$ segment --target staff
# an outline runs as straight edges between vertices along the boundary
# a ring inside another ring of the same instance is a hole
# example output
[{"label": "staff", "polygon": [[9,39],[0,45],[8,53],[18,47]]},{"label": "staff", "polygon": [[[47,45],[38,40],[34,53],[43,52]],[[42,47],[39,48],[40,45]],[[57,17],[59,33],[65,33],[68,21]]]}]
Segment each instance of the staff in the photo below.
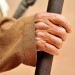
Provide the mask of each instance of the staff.
[{"label": "staff", "polygon": [[[44,52],[38,52],[38,53],[37,57],[38,55],[36,67],[35,75],[50,75],[51,69],[52,64],[53,56],[48,54]],[[48,5],[47,12],[49,12],[61,14],[64,0],[49,0]]]}]

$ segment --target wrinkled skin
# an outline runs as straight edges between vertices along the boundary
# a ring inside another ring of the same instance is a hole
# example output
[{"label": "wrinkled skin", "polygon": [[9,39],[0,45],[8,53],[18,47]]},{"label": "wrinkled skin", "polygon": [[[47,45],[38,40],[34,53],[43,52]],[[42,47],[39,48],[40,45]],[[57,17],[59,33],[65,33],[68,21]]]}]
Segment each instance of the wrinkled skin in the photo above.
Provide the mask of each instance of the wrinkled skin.
[{"label": "wrinkled skin", "polygon": [[64,40],[65,42],[67,35],[67,33],[71,32],[71,27],[69,21],[63,16],[59,14],[49,13],[38,13],[40,14],[36,14],[35,22],[36,34],[36,44],[38,51],[43,51],[53,55],[58,55],[60,52],[61,51],[57,49],[60,49],[62,46]]}]

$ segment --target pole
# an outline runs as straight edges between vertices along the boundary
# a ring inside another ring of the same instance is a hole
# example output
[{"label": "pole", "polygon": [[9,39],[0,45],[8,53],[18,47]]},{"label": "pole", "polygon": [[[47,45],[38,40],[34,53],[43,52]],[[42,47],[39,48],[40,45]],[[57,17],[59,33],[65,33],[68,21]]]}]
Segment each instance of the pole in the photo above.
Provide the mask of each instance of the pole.
[{"label": "pole", "polygon": [[[51,71],[52,63],[53,59],[53,55],[50,55],[44,52],[38,52],[37,55],[37,61],[36,68],[35,75],[50,75]],[[49,0],[48,5],[47,12],[49,12],[61,14],[64,0]]]}]

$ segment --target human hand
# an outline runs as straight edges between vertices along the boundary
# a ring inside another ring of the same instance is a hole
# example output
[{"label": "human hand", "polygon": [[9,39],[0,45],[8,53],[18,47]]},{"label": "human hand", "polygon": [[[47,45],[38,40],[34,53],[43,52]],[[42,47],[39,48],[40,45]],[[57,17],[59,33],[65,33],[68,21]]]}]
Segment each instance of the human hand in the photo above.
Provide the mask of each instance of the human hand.
[{"label": "human hand", "polygon": [[35,23],[36,37],[36,43],[37,51],[43,51],[53,55],[58,55],[60,52],[61,51],[57,49],[60,49],[62,47],[63,41],[65,41],[67,36],[68,35],[66,34],[71,32],[71,27],[69,21],[63,16],[59,14],[51,13],[38,13],[40,14],[36,14],[35,19]]}]

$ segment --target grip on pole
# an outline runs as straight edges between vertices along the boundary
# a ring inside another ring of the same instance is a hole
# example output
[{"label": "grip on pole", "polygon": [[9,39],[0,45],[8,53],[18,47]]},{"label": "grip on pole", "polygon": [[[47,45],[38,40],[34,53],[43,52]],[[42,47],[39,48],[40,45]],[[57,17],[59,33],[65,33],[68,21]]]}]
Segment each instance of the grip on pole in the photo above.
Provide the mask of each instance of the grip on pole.
[{"label": "grip on pole", "polygon": [[[37,55],[37,61],[36,68],[35,75],[50,75],[51,71],[52,62],[53,58],[53,56],[48,54],[44,52],[38,52]],[[49,12],[61,14],[64,0],[49,0],[48,5],[47,12]]]}]

